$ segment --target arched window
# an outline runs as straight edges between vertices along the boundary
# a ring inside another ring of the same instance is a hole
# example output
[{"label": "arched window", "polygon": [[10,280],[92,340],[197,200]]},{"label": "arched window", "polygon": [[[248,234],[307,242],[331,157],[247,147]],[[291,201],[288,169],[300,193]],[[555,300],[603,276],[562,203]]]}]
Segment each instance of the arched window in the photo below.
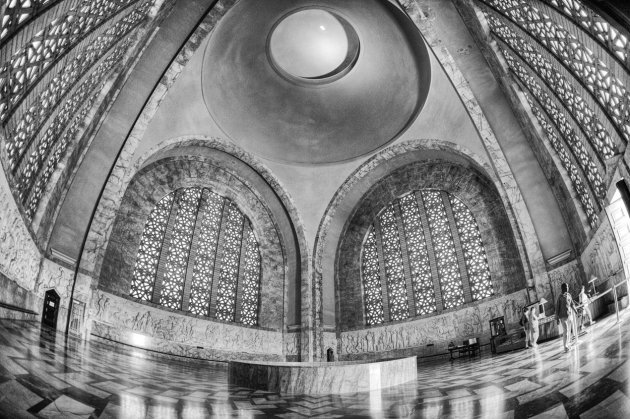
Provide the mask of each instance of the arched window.
[{"label": "arched window", "polygon": [[261,268],[259,246],[249,221],[233,202],[206,189],[194,187],[180,189],[164,196],[151,212],[143,232],[134,270],[130,293],[132,297],[160,304],[173,309],[185,311],[225,321],[256,325],[258,320]]},{"label": "arched window", "polygon": [[476,301],[494,295],[485,251],[478,226],[470,210],[456,197],[448,192],[437,190],[422,190],[413,192],[395,200],[380,212],[369,229],[361,253],[361,265],[367,325],[372,325],[431,313],[460,306],[466,302]]}]

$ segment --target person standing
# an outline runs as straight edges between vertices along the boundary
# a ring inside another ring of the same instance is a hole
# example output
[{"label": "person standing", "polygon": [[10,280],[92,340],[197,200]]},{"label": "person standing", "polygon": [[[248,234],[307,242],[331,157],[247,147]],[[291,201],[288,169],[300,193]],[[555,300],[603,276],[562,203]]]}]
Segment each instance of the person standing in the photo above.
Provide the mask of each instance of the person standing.
[{"label": "person standing", "polygon": [[585,286],[581,286],[581,291],[579,295],[579,302],[582,307],[582,317],[581,324],[585,323],[584,322],[584,318],[588,316],[589,322],[589,326],[593,324],[594,322],[592,318],[592,315],[589,308],[590,300],[588,296],[585,291]]},{"label": "person standing", "polygon": [[[569,352],[569,344],[571,341],[570,333],[574,329],[573,318],[574,318],[573,314],[575,310],[573,300],[570,293],[568,291],[568,285],[565,283],[561,283],[561,294],[558,298],[556,308],[557,323],[563,327],[563,343],[565,352]],[[576,342],[577,344],[577,335],[576,338]]]},{"label": "person standing", "polygon": [[521,318],[519,322],[520,326],[523,327],[525,334],[525,348],[529,348],[530,346],[530,333],[528,311],[528,307],[523,307],[522,312]]},{"label": "person standing", "polygon": [[539,317],[538,313],[537,306],[530,307],[528,318],[529,318],[530,338],[530,343],[533,348],[537,348],[537,341],[539,337]]}]

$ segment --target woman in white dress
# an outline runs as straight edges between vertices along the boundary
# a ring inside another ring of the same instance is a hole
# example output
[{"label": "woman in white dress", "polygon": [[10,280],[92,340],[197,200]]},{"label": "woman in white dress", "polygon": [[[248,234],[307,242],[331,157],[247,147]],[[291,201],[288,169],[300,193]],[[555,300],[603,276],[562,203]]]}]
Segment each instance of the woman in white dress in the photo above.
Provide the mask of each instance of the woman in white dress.
[{"label": "woman in white dress", "polygon": [[529,320],[528,324],[530,331],[529,335],[530,337],[530,345],[534,348],[538,347],[537,342],[539,335],[539,317],[538,313],[537,306],[532,306],[528,312],[528,320]]}]

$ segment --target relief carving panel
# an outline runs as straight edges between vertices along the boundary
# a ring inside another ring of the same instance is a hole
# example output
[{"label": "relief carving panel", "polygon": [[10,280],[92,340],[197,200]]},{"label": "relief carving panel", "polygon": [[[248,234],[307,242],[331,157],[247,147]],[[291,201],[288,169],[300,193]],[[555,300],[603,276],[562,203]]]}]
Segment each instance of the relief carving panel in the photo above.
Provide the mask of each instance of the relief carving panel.
[{"label": "relief carving panel", "polygon": [[346,355],[383,352],[423,347],[431,343],[444,350],[450,341],[457,342],[467,338],[478,337],[484,343],[488,341],[490,335],[489,326],[489,320],[496,317],[505,316],[506,324],[514,326],[518,321],[520,308],[527,304],[526,291],[523,290],[488,301],[475,306],[470,306],[460,310],[418,320],[346,332],[341,332],[341,354]]},{"label": "relief carving panel", "polygon": [[623,266],[620,254],[617,247],[612,227],[607,217],[601,217],[602,221],[597,231],[590,242],[586,247],[581,256],[582,263],[587,280],[590,279],[592,275],[596,276],[599,280],[597,284],[605,280],[619,272],[623,272]]},{"label": "relief carving panel", "polygon": [[0,222],[0,271],[23,288],[33,290],[39,269],[41,255],[30,235],[19,212],[6,180],[4,173],[0,173],[0,180]]},{"label": "relief carving panel", "polygon": [[282,355],[283,351],[283,345],[282,332],[278,332],[238,326],[191,317],[156,308],[125,299],[96,289],[90,310],[90,317],[95,323],[92,333],[100,336],[98,331],[108,329],[108,334],[113,334],[124,341],[129,332],[139,333],[153,339],[161,344],[169,346],[176,345],[198,346],[215,350],[253,354]]}]

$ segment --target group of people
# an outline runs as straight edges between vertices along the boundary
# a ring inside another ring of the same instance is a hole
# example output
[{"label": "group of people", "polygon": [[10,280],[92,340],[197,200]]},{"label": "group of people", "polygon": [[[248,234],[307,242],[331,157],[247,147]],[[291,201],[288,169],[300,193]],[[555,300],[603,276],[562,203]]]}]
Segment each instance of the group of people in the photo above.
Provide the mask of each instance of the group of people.
[{"label": "group of people", "polygon": [[[562,326],[563,341],[564,351],[569,352],[570,348],[578,343],[578,318],[581,318],[579,328],[581,328],[587,316],[589,320],[589,327],[593,322],[591,313],[588,307],[590,300],[583,285],[579,297],[579,305],[575,303],[569,291],[568,284],[564,283],[561,286],[561,294],[558,298],[556,306],[556,314],[558,325]],[[539,335],[539,316],[537,306],[532,306],[531,308],[525,307],[523,310],[523,314],[519,323],[524,329],[526,336],[526,348],[536,348]]]}]

